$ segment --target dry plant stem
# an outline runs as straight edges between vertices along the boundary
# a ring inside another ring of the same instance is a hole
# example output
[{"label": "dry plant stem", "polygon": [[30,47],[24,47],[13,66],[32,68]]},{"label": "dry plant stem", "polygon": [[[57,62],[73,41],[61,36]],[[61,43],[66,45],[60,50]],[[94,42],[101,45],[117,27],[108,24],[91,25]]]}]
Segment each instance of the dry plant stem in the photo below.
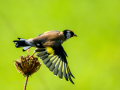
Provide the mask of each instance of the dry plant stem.
[{"label": "dry plant stem", "polygon": [[24,86],[24,90],[26,90],[27,83],[28,81],[28,77],[39,70],[41,66],[41,63],[39,62],[37,57],[33,57],[29,58],[29,55],[25,56],[21,56],[19,60],[16,60],[14,64],[15,64],[17,71],[22,74],[26,77],[25,85]]},{"label": "dry plant stem", "polygon": [[28,79],[29,76],[27,74],[26,79],[24,87],[24,90],[26,90],[27,83]]}]

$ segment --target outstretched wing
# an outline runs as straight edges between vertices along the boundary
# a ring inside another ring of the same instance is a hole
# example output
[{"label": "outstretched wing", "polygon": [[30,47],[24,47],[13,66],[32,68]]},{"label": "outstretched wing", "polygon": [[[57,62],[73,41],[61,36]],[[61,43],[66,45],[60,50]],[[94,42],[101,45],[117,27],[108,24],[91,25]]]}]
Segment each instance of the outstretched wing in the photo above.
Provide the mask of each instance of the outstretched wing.
[{"label": "outstretched wing", "polygon": [[36,55],[41,58],[44,64],[48,67],[51,72],[54,71],[54,75],[57,75],[58,73],[59,78],[62,79],[63,75],[68,82],[68,78],[74,85],[74,83],[71,78],[71,75],[74,79],[75,78],[72,74],[69,68],[66,58],[67,55],[62,46],[60,45],[59,47],[54,49],[50,47],[42,48],[38,48],[34,51],[38,52],[40,52]]}]

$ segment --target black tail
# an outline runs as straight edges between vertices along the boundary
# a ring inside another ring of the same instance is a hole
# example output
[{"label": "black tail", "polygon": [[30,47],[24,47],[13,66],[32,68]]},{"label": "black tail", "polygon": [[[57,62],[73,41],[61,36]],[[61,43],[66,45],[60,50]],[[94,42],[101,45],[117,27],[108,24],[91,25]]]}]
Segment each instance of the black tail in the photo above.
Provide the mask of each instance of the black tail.
[{"label": "black tail", "polygon": [[16,48],[23,47],[24,47],[23,50],[24,51],[25,51],[31,47],[32,46],[27,45],[25,42],[26,39],[17,38],[20,40],[16,40],[12,41],[16,44],[15,45]]},{"label": "black tail", "polygon": [[17,38],[20,40],[16,40],[12,41],[17,45],[14,45],[18,48],[19,47],[29,46],[25,44],[25,39],[23,39]]}]

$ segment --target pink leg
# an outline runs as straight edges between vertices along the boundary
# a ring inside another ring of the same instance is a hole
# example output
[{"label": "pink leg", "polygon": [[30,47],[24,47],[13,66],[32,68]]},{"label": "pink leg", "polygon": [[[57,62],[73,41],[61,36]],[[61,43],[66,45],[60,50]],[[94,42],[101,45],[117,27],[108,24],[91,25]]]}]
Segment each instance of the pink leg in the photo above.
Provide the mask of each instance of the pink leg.
[{"label": "pink leg", "polygon": [[33,55],[29,56],[29,59],[34,56],[35,52],[34,51]]}]

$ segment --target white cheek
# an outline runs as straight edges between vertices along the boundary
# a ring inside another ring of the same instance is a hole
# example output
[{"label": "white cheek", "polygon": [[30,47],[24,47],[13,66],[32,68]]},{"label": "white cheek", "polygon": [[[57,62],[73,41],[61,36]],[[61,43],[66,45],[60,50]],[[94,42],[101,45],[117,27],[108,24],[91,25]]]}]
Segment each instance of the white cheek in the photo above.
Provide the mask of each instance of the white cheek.
[{"label": "white cheek", "polygon": [[39,42],[38,44],[37,42],[37,46],[40,46]]},{"label": "white cheek", "polygon": [[69,39],[71,36],[71,34],[69,33],[66,34],[66,39]]}]

